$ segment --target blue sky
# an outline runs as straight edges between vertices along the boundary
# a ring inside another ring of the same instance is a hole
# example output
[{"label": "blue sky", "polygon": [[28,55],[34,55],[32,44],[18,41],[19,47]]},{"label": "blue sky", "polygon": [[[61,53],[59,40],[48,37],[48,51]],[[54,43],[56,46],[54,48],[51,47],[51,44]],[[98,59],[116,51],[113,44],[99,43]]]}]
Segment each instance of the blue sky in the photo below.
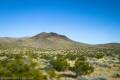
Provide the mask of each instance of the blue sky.
[{"label": "blue sky", "polygon": [[93,44],[107,43],[112,42],[119,42],[120,44],[120,0],[0,0],[0,36],[3,37],[17,37],[32,36],[42,32],[54,32],[65,35],[74,40],[81,42]]}]

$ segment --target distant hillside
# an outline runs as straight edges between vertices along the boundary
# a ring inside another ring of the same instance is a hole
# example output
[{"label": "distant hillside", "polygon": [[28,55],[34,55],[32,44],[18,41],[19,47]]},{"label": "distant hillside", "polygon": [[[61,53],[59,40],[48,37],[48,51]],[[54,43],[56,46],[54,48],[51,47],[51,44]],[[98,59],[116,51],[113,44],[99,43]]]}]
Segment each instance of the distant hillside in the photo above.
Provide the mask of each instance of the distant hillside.
[{"label": "distant hillside", "polygon": [[120,43],[108,43],[106,44],[100,44],[96,45],[97,47],[110,48],[120,48]]},{"label": "distant hillside", "polygon": [[80,43],[72,40],[67,37],[66,36],[51,32],[49,33],[43,32],[41,33],[31,37],[25,38],[10,38],[8,37],[0,38],[0,47],[24,47],[22,46],[27,47],[42,48],[70,48],[75,47],[88,46],[88,44]]},{"label": "distant hillside", "polygon": [[9,48],[14,47],[26,47],[41,48],[68,48],[83,47],[90,47],[105,48],[120,48],[120,43],[111,43],[105,44],[91,45],[87,44],[74,41],[68,38],[67,36],[58,34],[56,33],[51,32],[49,33],[43,32],[41,33],[31,37],[23,38],[18,38],[2,37],[0,39],[0,47],[4,48],[8,48],[9,46]]}]

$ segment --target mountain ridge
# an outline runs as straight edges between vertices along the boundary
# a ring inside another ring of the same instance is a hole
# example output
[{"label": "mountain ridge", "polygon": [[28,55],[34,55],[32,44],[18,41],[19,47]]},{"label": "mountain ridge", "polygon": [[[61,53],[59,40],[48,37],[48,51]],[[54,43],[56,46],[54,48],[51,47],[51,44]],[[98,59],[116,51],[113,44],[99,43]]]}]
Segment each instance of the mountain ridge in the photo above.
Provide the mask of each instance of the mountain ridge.
[{"label": "mountain ridge", "polygon": [[120,43],[112,43],[100,44],[92,45],[84,43],[79,42],[72,40],[69,38],[67,36],[52,32],[46,33],[48,32],[44,32],[40,33],[34,36],[30,37],[17,38],[5,37],[0,37],[0,47],[20,47],[18,46],[23,47],[21,46],[28,47],[43,48],[65,48],[80,47],[89,47],[89,46],[93,47],[97,47],[112,48],[120,48]]}]

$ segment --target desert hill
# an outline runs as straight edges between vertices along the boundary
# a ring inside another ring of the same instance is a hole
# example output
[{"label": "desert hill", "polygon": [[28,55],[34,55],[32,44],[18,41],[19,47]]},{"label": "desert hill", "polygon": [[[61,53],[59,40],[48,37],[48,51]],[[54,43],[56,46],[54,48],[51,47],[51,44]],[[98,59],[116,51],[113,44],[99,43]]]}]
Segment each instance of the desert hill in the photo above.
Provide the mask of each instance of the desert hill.
[{"label": "desert hill", "polygon": [[79,42],[71,40],[71,39],[64,35],[62,35],[52,32],[49,33],[43,32],[41,33],[40,33],[36,35],[31,37],[21,38],[17,38],[5,37],[1,37],[0,40],[0,47],[27,47],[42,48],[65,48],[80,47],[91,47],[89,46],[93,47],[112,48],[120,48],[120,43],[112,43],[104,44],[92,45]]}]

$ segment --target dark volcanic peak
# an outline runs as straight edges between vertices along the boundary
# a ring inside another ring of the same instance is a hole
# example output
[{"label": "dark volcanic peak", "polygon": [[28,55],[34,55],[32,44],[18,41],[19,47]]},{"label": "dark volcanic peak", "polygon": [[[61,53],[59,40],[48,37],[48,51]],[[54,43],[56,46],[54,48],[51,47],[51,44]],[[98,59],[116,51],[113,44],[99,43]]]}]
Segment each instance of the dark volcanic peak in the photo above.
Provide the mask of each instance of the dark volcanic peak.
[{"label": "dark volcanic peak", "polygon": [[36,35],[31,38],[44,38],[53,37],[65,39],[69,39],[69,38],[63,35],[58,34],[53,32],[47,33],[48,32],[43,32],[41,33]]}]

